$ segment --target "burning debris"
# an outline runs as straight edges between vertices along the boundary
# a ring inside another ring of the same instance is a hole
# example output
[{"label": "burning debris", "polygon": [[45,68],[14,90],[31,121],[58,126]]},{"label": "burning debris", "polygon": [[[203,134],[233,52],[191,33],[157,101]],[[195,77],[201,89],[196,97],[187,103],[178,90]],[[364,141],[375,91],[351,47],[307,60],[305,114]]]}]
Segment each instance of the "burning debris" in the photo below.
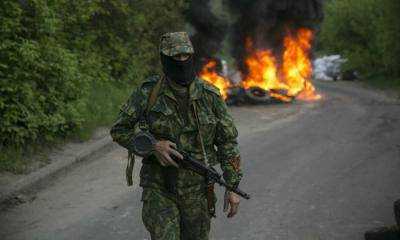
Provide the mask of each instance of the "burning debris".
[{"label": "burning debris", "polygon": [[242,74],[242,80],[240,84],[234,86],[228,78],[220,75],[216,69],[217,63],[215,60],[208,62],[200,73],[200,77],[219,88],[223,97],[231,102],[234,97],[241,99],[247,99],[254,103],[264,103],[273,100],[279,100],[283,102],[291,102],[294,98],[302,100],[316,100],[322,98],[316,92],[311,82],[312,72],[312,66],[310,54],[312,39],[313,41],[313,32],[309,29],[303,28],[294,33],[289,31],[284,40],[284,50],[281,58],[282,60],[280,64],[271,51],[267,49],[263,50],[255,49],[251,40],[246,43],[246,48],[249,54],[245,60],[245,64],[247,69],[247,73]]},{"label": "burning debris", "polygon": [[282,94],[286,94],[282,91],[274,90],[267,91],[259,87],[252,87],[245,89],[242,87],[232,88],[228,89],[228,97],[226,101],[228,105],[232,105],[255,104],[268,104],[275,103],[290,102],[294,99],[288,97],[286,101],[281,101],[281,99],[275,98],[274,95],[275,93]]},{"label": "burning debris", "polygon": [[296,31],[301,28],[306,28],[315,31],[323,18],[322,4],[322,0],[283,0],[279,1],[273,0],[233,0],[227,2],[229,7],[234,14],[238,16],[238,20],[233,25],[232,39],[233,43],[232,54],[236,60],[239,71],[243,72],[247,71],[245,60],[248,53],[248,49],[246,45],[250,38],[255,49],[269,49],[274,56],[281,56],[284,46],[284,40],[287,36],[287,31]]},{"label": "burning debris", "polygon": [[[218,62],[209,55],[201,53],[203,59],[212,59],[204,61],[199,76],[219,88],[224,99],[229,103],[236,103],[244,101],[255,103],[264,103],[273,101],[290,102],[294,99],[310,101],[321,99],[320,95],[316,93],[315,89],[311,82],[313,70],[312,61],[312,43],[318,24],[322,19],[322,0],[305,0],[301,1],[287,0],[283,1],[261,0],[252,1],[242,0],[226,1],[232,12],[238,16],[238,20],[232,27],[231,38],[233,42],[232,55],[235,58],[241,81],[234,84],[229,77],[218,72]],[[223,26],[214,16],[208,13],[201,23],[193,21],[196,32],[194,39],[199,35],[212,36],[205,41],[205,46],[220,46],[223,39],[216,37],[216,35],[225,36],[224,30],[215,26]],[[209,0],[204,0],[203,8],[209,4]],[[215,48],[210,47],[210,53],[215,54]],[[194,11],[196,13],[207,12],[203,9]]]},{"label": "burning debris", "polygon": [[[254,49],[251,39],[247,41],[246,48],[250,54],[245,61],[248,72],[243,81],[243,86],[247,89],[256,86],[268,91],[272,91],[271,96],[286,102],[290,101],[295,97],[302,100],[316,100],[320,98],[311,83],[312,67],[310,53],[313,36],[312,30],[303,28],[293,32],[288,30],[283,42],[284,47],[281,59],[281,63],[278,62],[277,57],[274,56],[272,50],[262,50]],[[280,94],[279,92],[285,91],[285,94]]]},{"label": "burning debris", "polygon": [[228,78],[223,76],[217,68],[218,66],[218,62],[215,58],[207,63],[206,63],[203,68],[199,74],[200,77],[204,80],[210,83],[211,83],[219,89],[223,98],[226,99],[228,96],[228,89],[232,87],[232,83],[231,82]]}]

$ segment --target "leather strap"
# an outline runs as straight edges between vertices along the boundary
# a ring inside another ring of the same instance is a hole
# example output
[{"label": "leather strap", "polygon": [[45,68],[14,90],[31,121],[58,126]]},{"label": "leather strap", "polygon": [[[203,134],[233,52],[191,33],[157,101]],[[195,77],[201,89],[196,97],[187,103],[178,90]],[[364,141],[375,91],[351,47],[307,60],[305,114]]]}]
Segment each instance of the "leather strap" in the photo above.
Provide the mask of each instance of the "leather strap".
[{"label": "leather strap", "polygon": [[[146,122],[147,116],[150,110],[154,105],[156,101],[160,90],[164,80],[164,76],[158,80],[156,84],[151,91],[148,100],[145,112],[142,112],[142,115],[139,120],[139,128],[145,131],[146,127]],[[128,157],[126,169],[126,181],[128,186],[132,186],[133,184],[133,172],[135,160],[134,152],[128,151]]]},{"label": "leather strap", "polygon": [[[214,182],[210,181],[210,179],[206,178],[207,190],[207,198],[208,210],[211,217],[216,217],[215,212],[215,201]],[[206,166],[209,166],[209,163],[207,155],[204,144],[203,138],[201,132],[201,127],[198,115],[198,112],[195,103],[192,104],[194,113],[196,120],[200,143],[204,159]]]},{"label": "leather strap", "polygon": [[199,136],[199,138],[201,146],[202,152],[206,166],[209,166],[209,163],[207,155],[205,148],[204,143],[201,132],[201,127],[198,115],[197,108],[195,104],[196,103],[192,103],[194,113],[196,120],[197,127]]},{"label": "leather strap", "polygon": [[128,159],[126,169],[126,179],[128,187],[133,185],[133,172],[135,160],[135,156],[134,155],[132,152],[128,151]]},{"label": "leather strap", "polygon": [[207,199],[208,211],[211,217],[216,217],[215,211],[216,213],[215,207],[214,184],[209,184],[208,182],[207,187]]},{"label": "leather strap", "polygon": [[146,113],[145,111],[146,117],[150,111],[150,110],[154,105],[156,101],[162,85],[163,85],[164,79],[166,77],[162,76],[157,82],[155,86],[153,88],[149,96],[148,103],[146,109]]}]

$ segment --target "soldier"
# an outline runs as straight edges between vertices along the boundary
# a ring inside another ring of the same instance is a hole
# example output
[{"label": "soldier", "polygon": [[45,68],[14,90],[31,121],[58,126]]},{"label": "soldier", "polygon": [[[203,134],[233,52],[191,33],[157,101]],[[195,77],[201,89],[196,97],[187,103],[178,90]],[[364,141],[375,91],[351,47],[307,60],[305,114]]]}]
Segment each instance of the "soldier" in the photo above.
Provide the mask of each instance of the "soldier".
[{"label": "soldier", "polygon": [[[218,89],[198,78],[194,72],[193,56],[194,50],[186,32],[165,33],[161,38],[160,53],[164,76],[153,76],[147,79],[139,88],[134,91],[129,99],[121,109],[119,117],[110,132],[114,140],[131,152],[133,148],[132,138],[140,132],[144,131],[154,136],[157,141],[152,152],[143,158],[140,176],[140,185],[143,189],[142,198],[143,204],[142,219],[153,240],[177,240],[181,239],[200,240],[208,239],[210,228],[210,220],[214,213],[214,208],[216,200],[212,186],[208,185],[205,178],[189,170],[178,167],[177,161],[183,157],[178,150],[184,151],[197,160],[201,161],[210,166],[220,164],[225,181],[231,186],[238,186],[242,176],[240,168],[240,159],[237,140],[238,133],[230,115]],[[239,196],[232,192],[226,192],[225,199],[229,206],[228,217],[232,217],[238,212]]]}]

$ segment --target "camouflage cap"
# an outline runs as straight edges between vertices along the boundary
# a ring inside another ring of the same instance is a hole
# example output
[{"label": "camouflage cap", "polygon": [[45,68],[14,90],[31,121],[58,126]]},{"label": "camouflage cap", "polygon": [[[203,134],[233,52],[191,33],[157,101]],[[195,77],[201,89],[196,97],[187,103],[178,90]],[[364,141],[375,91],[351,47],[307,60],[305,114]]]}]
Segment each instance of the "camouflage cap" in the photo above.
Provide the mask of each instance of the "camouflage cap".
[{"label": "camouflage cap", "polygon": [[185,32],[170,32],[172,33],[167,33],[163,35],[162,35],[160,43],[160,52],[167,56],[171,56],[170,57],[174,56],[178,54],[193,54],[194,52],[193,46],[187,33]]}]

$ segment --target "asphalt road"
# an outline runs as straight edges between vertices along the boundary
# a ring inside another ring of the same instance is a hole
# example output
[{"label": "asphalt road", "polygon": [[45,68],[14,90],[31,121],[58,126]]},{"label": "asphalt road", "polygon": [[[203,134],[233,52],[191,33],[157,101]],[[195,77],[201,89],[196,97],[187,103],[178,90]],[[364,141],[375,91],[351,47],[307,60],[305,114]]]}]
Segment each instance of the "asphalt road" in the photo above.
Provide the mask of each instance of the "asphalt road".
[{"label": "asphalt road", "polygon": [[[303,239],[307,240],[322,239],[363,239],[363,233],[371,228],[394,224],[392,205],[395,200],[400,198],[400,102],[349,83],[318,83],[318,87],[324,96],[323,100],[313,103],[284,104],[269,106],[233,107],[231,111],[237,122],[245,176],[241,188],[252,194],[252,199],[241,203],[239,215],[233,219],[226,219],[219,204],[217,219],[213,220],[211,239],[261,239]],[[78,165],[66,173],[55,178],[34,194],[35,200],[8,209],[0,213],[0,239],[6,240],[11,239],[129,239],[150,239],[141,222],[141,189],[136,186],[130,188],[126,187],[123,173],[125,165],[126,153],[123,149],[116,147],[107,154]]]}]

